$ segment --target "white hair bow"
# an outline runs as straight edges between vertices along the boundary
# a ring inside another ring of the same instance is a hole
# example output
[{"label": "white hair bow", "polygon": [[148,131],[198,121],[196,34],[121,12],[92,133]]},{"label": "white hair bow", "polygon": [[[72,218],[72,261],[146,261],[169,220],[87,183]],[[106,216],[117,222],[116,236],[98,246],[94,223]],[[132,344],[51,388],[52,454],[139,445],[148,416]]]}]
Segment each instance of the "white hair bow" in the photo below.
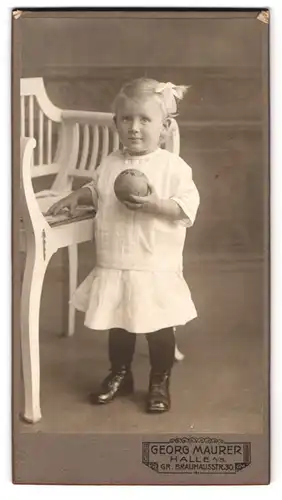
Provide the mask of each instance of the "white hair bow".
[{"label": "white hair bow", "polygon": [[159,93],[163,93],[164,91],[168,91],[172,93],[177,99],[182,99],[185,93],[190,87],[191,86],[178,86],[170,82],[166,83],[162,82],[157,85],[155,92]]},{"label": "white hair bow", "polygon": [[155,89],[155,93],[162,94],[164,98],[165,104],[169,113],[175,113],[177,110],[177,103],[176,99],[180,100],[183,99],[184,95],[190,86],[176,85],[171,82],[163,83],[165,82],[160,82]]}]

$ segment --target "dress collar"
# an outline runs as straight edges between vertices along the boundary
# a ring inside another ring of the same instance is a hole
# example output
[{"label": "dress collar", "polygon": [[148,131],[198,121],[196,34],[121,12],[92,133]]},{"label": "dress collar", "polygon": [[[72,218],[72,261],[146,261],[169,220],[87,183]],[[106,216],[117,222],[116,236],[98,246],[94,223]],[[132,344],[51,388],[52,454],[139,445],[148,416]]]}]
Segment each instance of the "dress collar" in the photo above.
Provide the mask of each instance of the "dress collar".
[{"label": "dress collar", "polygon": [[133,155],[128,152],[128,150],[124,149],[125,150],[121,151],[121,154],[124,159],[125,163],[134,162],[140,163],[149,161],[149,160],[159,153],[160,149],[161,148],[158,148],[152,152],[140,155]]}]

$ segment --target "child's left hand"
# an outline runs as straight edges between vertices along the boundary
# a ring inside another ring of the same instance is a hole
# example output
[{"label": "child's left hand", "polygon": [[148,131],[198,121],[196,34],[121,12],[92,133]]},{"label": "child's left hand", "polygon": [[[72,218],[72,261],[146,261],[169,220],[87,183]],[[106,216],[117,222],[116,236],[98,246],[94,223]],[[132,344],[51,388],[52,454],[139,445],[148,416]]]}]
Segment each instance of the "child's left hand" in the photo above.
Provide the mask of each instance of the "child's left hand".
[{"label": "child's left hand", "polygon": [[122,202],[131,210],[137,211],[141,211],[147,213],[157,214],[160,200],[153,185],[149,184],[150,194],[144,197],[131,195],[130,198],[133,202],[127,201]]}]

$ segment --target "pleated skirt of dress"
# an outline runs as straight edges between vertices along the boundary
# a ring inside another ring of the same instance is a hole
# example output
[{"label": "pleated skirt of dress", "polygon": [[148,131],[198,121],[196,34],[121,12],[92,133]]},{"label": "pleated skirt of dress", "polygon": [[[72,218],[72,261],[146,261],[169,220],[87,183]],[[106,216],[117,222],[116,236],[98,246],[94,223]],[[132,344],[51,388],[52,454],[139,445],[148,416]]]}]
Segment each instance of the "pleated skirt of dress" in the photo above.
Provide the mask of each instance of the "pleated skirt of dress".
[{"label": "pleated skirt of dress", "polygon": [[152,332],[166,327],[182,325],[195,318],[197,314],[188,286],[181,272],[164,271],[153,272],[149,271],[125,270],[108,269],[96,267],[86,278],[76,290],[71,300],[75,308],[85,313],[85,319],[84,323],[88,328],[96,330],[107,330],[111,328],[122,328],[132,333],[141,334]]}]

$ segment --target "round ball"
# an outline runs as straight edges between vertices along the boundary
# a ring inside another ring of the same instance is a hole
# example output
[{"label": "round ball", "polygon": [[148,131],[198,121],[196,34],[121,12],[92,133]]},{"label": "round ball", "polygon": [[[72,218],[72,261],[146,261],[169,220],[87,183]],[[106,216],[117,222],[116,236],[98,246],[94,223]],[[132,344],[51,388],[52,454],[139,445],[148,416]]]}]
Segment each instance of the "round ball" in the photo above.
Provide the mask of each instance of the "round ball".
[{"label": "round ball", "polygon": [[117,198],[122,202],[126,201],[130,201],[130,195],[141,196],[147,196],[149,193],[149,188],[147,176],[138,170],[134,169],[127,169],[119,174],[116,179],[114,185],[114,190]]}]

